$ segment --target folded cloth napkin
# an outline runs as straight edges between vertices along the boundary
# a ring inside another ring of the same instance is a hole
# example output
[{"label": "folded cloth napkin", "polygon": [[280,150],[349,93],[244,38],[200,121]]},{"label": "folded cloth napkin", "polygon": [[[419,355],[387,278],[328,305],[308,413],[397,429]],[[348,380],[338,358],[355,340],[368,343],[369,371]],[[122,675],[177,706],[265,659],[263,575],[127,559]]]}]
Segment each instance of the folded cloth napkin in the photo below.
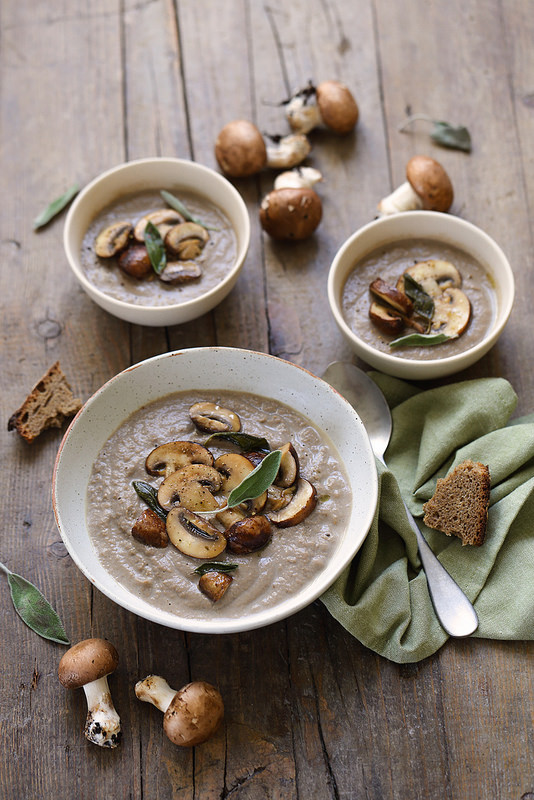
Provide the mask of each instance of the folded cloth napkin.
[{"label": "folded cloth napkin", "polygon": [[334,617],[364,645],[397,663],[416,662],[436,652],[448,638],[434,614],[414,535],[403,511],[402,496],[416,518],[422,516],[422,504],[433,495],[437,480],[467,458],[489,465],[492,487],[486,539],[482,547],[462,546],[461,540],[430,529],[418,518],[421,530],[434,552],[474,605],[480,621],[474,636],[493,639],[534,639],[534,415],[509,421],[518,399],[508,381],[498,378],[473,380],[425,390],[374,371],[369,375],[381,387],[393,412],[393,433],[386,455],[387,470],[378,461],[379,501],[373,524],[357,556],[321,599]]}]

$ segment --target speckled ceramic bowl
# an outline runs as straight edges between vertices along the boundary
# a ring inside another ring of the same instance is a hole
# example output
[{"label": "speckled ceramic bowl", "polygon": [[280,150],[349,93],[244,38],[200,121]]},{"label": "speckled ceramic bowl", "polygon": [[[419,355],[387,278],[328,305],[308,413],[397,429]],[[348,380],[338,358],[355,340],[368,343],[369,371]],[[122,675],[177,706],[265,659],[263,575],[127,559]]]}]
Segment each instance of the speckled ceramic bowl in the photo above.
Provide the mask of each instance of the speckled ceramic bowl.
[{"label": "speckled ceramic bowl", "polygon": [[[87,402],[68,428],[57,455],[53,480],[53,505],[59,531],[72,558],[87,578],[102,592],[119,605],[145,618],[169,627],[206,633],[223,633],[258,628],[289,616],[312,602],[329,587],[351,560],[362,544],[371,525],[377,501],[377,477],[374,456],[363,424],[351,405],[326,383],[303,368],[269,355],[232,348],[213,347],[184,350],[160,355],[135,365],[111,379]],[[182,618],[178,613],[160,611],[117,582],[102,566],[91,543],[86,524],[86,494],[93,464],[99,452],[112,433],[134,412],[144,405],[176,391],[206,391],[214,388],[262,395],[287,405],[312,421],[315,427],[329,437],[344,464],[352,495],[349,523],[332,555],[313,581],[272,607],[237,618]]]},{"label": "speckled ceramic bowl", "polygon": [[[491,237],[473,224],[452,215],[428,211],[410,211],[382,218],[372,222],[355,232],[339,249],[330,268],[328,279],[328,300],[335,320],[346,341],[361,359],[376,369],[399,378],[418,380],[433,379],[449,375],[468,368],[489,351],[501,334],[511,313],[514,297],[514,279],[511,267],[504,253]],[[481,264],[495,292],[495,314],[491,325],[481,341],[463,352],[440,358],[439,346],[435,347],[435,358],[424,360],[397,355],[396,351],[386,352],[381,351],[362,339],[349,325],[343,313],[342,306],[343,290],[348,277],[358,263],[377,248],[397,244],[409,239],[426,239],[458,248]]]},{"label": "speckled ceramic bowl", "polygon": [[[224,299],[234,286],[245,259],[250,239],[250,219],[243,199],[231,183],[215,171],[195,162],[173,158],[148,158],[122,164],[105,172],[96,178],[82,190],[69,209],[64,227],[64,248],[71,269],[85,291],[99,306],[119,318],[135,324],[154,326],[166,326],[184,323],[208,312]],[[98,288],[88,279],[81,262],[81,251],[83,239],[92,221],[100,211],[112,203],[132,193],[150,190],[158,191],[170,187],[186,190],[205,198],[221,209],[230,221],[236,235],[237,245],[235,262],[217,285],[193,298],[167,305],[144,305],[115,298]]]}]

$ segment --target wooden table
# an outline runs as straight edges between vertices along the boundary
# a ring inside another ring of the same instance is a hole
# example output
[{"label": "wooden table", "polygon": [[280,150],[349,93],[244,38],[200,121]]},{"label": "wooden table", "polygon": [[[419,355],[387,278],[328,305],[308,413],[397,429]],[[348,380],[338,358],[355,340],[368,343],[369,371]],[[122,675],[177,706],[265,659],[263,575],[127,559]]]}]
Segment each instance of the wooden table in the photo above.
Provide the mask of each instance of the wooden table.
[{"label": "wooden table", "polygon": [[[37,584],[61,615],[72,641],[95,635],[108,637],[120,649],[121,665],[110,683],[126,729],[120,749],[106,752],[83,739],[84,693],[67,693],[57,681],[57,664],[64,649],[35,636],[12,611],[7,582],[1,579],[2,627],[0,797],[33,800],[85,798],[345,798],[492,798],[520,800],[534,797],[532,643],[450,640],[437,655],[419,664],[399,666],[374,654],[348,635],[319,602],[285,621],[247,634],[214,636],[190,635],[149,623],[114,605],[90,585],[69,557],[56,528],[51,507],[51,473],[62,432],[49,431],[30,447],[6,429],[8,419],[41,374],[58,358],[75,389],[85,400],[114,374],[136,361],[171,349],[216,344],[267,351],[321,373],[332,359],[351,359],[325,303],[327,270],[336,250],[350,233],[373,218],[378,200],[403,179],[406,161],[418,151],[438,158],[449,171],[455,186],[454,213],[486,229],[506,251],[515,271],[518,299],[502,340],[464,377],[500,375],[510,380],[519,395],[518,413],[533,412],[532,306],[534,174],[534,17],[529,0],[446,1],[272,0],[267,4],[240,0],[66,1],[5,0],[2,7],[2,145],[0,151],[3,209],[0,219],[3,422],[2,561]],[[323,172],[324,219],[315,237],[299,245],[275,244],[260,233],[258,203],[272,183],[272,174],[236,182],[252,216],[252,238],[246,264],[235,290],[211,315],[167,330],[131,326],[108,315],[89,300],[69,271],[62,246],[62,217],[35,234],[31,222],[42,207],[76,181],[83,185],[104,170],[126,160],[155,155],[179,156],[216,167],[212,145],[221,126],[232,118],[250,118],[269,134],[288,131],[277,103],[297,86],[327,78],[344,79],[356,96],[362,113],[356,134],[340,138],[321,130],[313,132],[311,163]],[[151,671],[179,685],[200,676],[220,686],[226,705],[225,729],[203,747],[181,751],[162,736],[160,713],[137,702],[132,685]],[[422,123],[405,135],[396,129],[410,111],[468,126],[475,143],[471,155],[435,147]]]}]

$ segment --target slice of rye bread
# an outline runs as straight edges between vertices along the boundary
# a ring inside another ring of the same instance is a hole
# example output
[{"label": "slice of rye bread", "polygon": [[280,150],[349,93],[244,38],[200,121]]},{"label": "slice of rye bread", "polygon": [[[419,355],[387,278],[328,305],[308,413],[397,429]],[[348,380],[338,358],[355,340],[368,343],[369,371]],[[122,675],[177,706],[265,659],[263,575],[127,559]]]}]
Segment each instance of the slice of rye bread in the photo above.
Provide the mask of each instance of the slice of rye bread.
[{"label": "slice of rye bread", "polygon": [[28,442],[33,442],[41,432],[50,427],[60,427],[66,419],[75,415],[82,406],[82,401],[75,397],[58,361],[52,366],[33,388],[20,408],[10,418],[8,424],[8,430],[15,430]]},{"label": "slice of rye bread", "polygon": [[469,544],[479,546],[484,542],[486,533],[490,491],[490,474],[488,466],[478,462],[467,460],[458,465],[449,475],[442,479],[438,479],[435,492],[432,498],[423,505],[424,523],[429,527],[440,531],[448,535],[454,535],[462,539],[462,545]]}]

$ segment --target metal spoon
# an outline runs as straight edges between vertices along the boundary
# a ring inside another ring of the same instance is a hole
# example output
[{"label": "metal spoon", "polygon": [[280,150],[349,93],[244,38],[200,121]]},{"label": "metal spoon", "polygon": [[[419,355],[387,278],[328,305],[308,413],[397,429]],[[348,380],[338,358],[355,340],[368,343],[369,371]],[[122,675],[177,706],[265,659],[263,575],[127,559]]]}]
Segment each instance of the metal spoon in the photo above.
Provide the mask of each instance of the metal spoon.
[{"label": "metal spoon", "polygon": [[[334,362],[328,366],[323,378],[346,398],[353,406],[362,420],[370,439],[373,450],[377,458],[385,464],[383,457],[390,440],[392,425],[390,409],[383,394],[377,385],[360,369],[348,362]],[[436,615],[445,631],[451,636],[458,637],[468,636],[475,631],[478,626],[477,615],[470,601],[438,560],[424,538],[405,503],[406,514],[417,539],[420,558],[426,574],[429,592]]]}]

